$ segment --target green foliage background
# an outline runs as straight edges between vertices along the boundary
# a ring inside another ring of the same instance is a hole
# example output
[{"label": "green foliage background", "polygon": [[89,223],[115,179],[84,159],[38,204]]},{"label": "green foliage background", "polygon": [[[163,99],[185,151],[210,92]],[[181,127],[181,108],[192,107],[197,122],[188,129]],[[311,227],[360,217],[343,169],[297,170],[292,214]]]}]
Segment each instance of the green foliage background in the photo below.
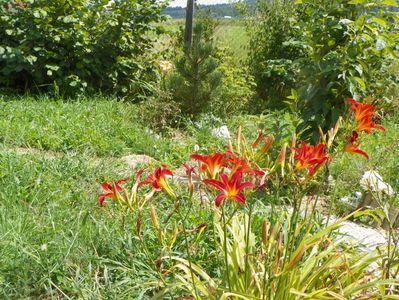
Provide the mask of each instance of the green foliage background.
[{"label": "green foliage background", "polygon": [[135,95],[147,93],[154,78],[153,62],[156,53],[152,47],[153,41],[152,32],[162,29],[155,24],[161,20],[160,12],[163,6],[156,0],[131,0],[115,1],[111,4],[102,0],[49,0],[9,1],[1,0],[0,5],[0,85],[16,89],[35,91],[53,91],[63,94],[73,94],[77,92],[97,90],[110,93]]},{"label": "green foliage background", "polygon": [[266,108],[284,107],[289,96],[289,106],[301,114],[304,121],[298,130],[305,131],[305,136],[313,135],[313,139],[317,141],[319,125],[325,130],[331,127],[345,108],[344,98],[351,97],[361,100],[370,96],[373,103],[378,99],[385,99],[386,86],[397,85],[399,80],[389,72],[389,67],[397,58],[397,46],[399,39],[398,14],[389,10],[393,6],[397,6],[396,1],[349,1],[345,0],[323,1],[306,0],[293,2],[284,0],[258,1],[257,13],[249,23],[251,37],[249,53],[250,64],[257,83],[259,99],[254,100],[258,111]]}]

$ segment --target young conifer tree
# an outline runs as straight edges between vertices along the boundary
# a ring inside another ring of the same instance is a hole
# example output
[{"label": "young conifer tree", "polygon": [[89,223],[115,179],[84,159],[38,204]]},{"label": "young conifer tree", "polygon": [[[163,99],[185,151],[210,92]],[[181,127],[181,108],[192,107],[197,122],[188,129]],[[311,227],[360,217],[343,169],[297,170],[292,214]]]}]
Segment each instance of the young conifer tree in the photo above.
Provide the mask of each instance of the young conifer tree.
[{"label": "young conifer tree", "polygon": [[219,63],[216,57],[216,47],[212,39],[214,24],[210,17],[203,17],[198,20],[193,29],[193,37],[191,45],[183,45],[183,50],[181,55],[176,62],[176,71],[170,78],[169,83],[174,99],[180,106],[183,113],[190,118],[194,118],[208,109],[214,93],[221,82],[221,74],[218,68]]}]

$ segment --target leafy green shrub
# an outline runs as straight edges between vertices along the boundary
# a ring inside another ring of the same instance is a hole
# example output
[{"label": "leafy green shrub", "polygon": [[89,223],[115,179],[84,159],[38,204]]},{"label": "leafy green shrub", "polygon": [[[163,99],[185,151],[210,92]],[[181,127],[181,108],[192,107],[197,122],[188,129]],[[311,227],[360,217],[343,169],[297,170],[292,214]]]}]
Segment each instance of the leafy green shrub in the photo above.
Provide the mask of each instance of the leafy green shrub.
[{"label": "leafy green shrub", "polygon": [[181,113],[178,103],[174,102],[169,94],[162,94],[158,93],[156,97],[152,97],[148,100],[141,103],[139,108],[139,112],[141,116],[143,123],[148,125],[151,129],[157,132],[162,132],[169,128],[175,128],[180,123]]},{"label": "leafy green shrub", "polygon": [[[381,107],[385,112],[393,116],[399,109],[399,59],[389,63],[384,66],[384,73],[386,76],[377,81],[376,80],[376,84],[380,89],[385,88],[385,93],[374,100],[376,101],[377,105]],[[387,86],[387,81],[390,83]]]},{"label": "leafy green shrub", "polygon": [[214,98],[211,102],[210,106],[213,113],[221,117],[226,117],[238,114],[246,110],[251,100],[254,96],[254,90],[256,86],[253,76],[249,74],[248,68],[237,63],[234,56],[230,52],[228,49],[219,49],[218,53],[218,57],[220,61],[219,69],[222,75],[220,84],[216,90]]},{"label": "leafy green shrub", "polygon": [[363,98],[367,95],[377,98],[383,95],[386,87],[395,80],[388,72],[387,66],[391,65],[395,57],[395,46],[398,42],[398,15],[388,10],[387,6],[397,6],[396,1],[374,1],[360,0],[356,1],[336,0],[303,0],[294,2],[282,0],[276,0],[271,2],[261,0],[258,4],[258,14],[250,24],[256,24],[251,34],[250,55],[252,69],[261,95],[259,107],[271,104],[264,100],[275,99],[282,101],[293,88],[297,90],[298,109],[301,111],[304,121],[299,130],[306,130],[305,135],[313,135],[314,140],[318,140],[318,127],[320,126],[325,130],[331,128],[345,107],[344,101],[345,97]]},{"label": "leafy green shrub", "polygon": [[259,98],[251,103],[255,111],[261,111],[266,108],[281,107],[284,105],[282,101],[290,93],[290,89],[295,87],[297,82],[296,74],[298,66],[296,60],[305,55],[304,46],[300,41],[302,33],[297,24],[299,18],[297,6],[290,0],[276,0],[270,1],[262,0],[257,2],[257,17],[250,19],[247,28],[250,36],[249,49],[249,66],[257,84],[257,92]]},{"label": "leafy green shrub", "polygon": [[160,12],[163,5],[154,0],[129,0],[112,2],[97,0],[31,0],[27,1],[15,0],[0,0],[0,85],[14,88],[48,90],[52,88],[63,94],[94,90],[128,95],[142,94],[150,88],[148,84],[153,78],[153,51],[149,51],[152,45],[151,33],[161,28],[153,24],[161,20]]},{"label": "leafy green shrub", "polygon": [[307,0],[299,2],[304,16],[299,25],[303,30],[304,42],[308,49],[308,56],[303,62],[300,73],[302,86],[298,86],[300,106],[304,119],[303,128],[309,127],[308,133],[313,133],[314,139],[318,138],[317,129],[320,124],[325,131],[332,126],[345,108],[344,99],[348,97],[354,97],[360,99],[370,95],[376,99],[385,93],[386,86],[391,84],[392,79],[387,72],[387,66],[391,64],[394,58],[394,48],[398,41],[398,15],[387,10],[387,5],[397,5],[395,1],[382,1],[378,2],[362,0],[348,2],[344,0],[322,1]]}]

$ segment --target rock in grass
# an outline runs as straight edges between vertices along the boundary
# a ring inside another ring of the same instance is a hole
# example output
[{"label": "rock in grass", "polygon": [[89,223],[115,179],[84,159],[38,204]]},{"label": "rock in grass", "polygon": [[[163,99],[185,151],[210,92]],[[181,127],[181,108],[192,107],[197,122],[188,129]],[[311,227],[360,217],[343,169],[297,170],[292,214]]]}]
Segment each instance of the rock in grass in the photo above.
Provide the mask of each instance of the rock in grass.
[{"label": "rock in grass", "polygon": [[384,234],[380,231],[374,228],[363,226],[346,220],[338,230],[339,233],[346,237],[346,239],[351,241],[356,244],[362,247],[366,250],[372,251],[378,246],[386,244],[387,240]]},{"label": "rock in grass", "polygon": [[[383,245],[387,243],[387,239],[383,230],[381,230],[367,226],[362,225],[349,221],[343,221],[337,231],[342,238],[346,241],[355,245],[366,251],[373,251],[377,247]],[[338,220],[336,216],[330,216],[329,224],[331,224]]]},{"label": "rock in grass", "polygon": [[369,206],[382,208],[385,214],[381,226],[386,230],[392,227],[399,228],[399,209],[395,207],[390,205],[389,201],[385,198],[395,196],[395,192],[393,189],[388,183],[384,182],[382,177],[377,171],[372,170],[364,173],[363,177],[361,178],[360,183],[365,192],[363,197],[362,202],[358,208],[367,207]]},{"label": "rock in grass", "polygon": [[362,193],[357,191],[349,195],[341,198],[340,199],[341,202],[352,209],[356,209],[359,205],[361,201],[362,197]]},{"label": "rock in grass", "polygon": [[148,164],[156,162],[157,161],[153,158],[149,156],[140,154],[130,154],[132,155],[124,156],[122,159],[126,161],[129,166],[133,169],[135,169],[139,166],[144,165],[148,165]]},{"label": "rock in grass", "polygon": [[388,196],[393,196],[395,193],[393,189],[388,183],[384,182],[382,176],[377,172],[373,170],[369,170],[371,171],[366,171],[360,181],[360,184],[365,191],[369,191],[374,192],[386,194]]},{"label": "rock in grass", "polygon": [[211,132],[211,134],[215,137],[225,139],[227,140],[231,138],[229,130],[227,126],[224,125],[218,128],[213,128]]}]

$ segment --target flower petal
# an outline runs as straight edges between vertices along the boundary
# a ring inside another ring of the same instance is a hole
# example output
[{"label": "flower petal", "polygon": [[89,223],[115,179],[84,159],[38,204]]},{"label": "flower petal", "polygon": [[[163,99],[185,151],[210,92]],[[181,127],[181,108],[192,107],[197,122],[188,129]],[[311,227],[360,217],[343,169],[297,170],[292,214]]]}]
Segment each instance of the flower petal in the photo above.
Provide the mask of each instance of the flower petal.
[{"label": "flower petal", "polygon": [[107,194],[102,194],[104,193],[100,194],[99,194],[98,198],[98,202],[99,206],[103,206],[105,201],[106,195]]},{"label": "flower petal", "polygon": [[113,188],[112,185],[107,182],[103,182],[102,184],[101,182],[101,186],[104,190],[105,191],[112,191]]},{"label": "flower petal", "polygon": [[220,193],[220,195],[219,193],[215,199],[215,203],[216,207],[219,207],[224,199],[225,199],[225,195],[224,193]]},{"label": "flower petal", "polygon": [[244,194],[241,192],[239,193],[235,196],[235,201],[241,204],[245,204],[246,200]]},{"label": "flower petal", "polygon": [[163,165],[160,169],[161,171],[161,175],[164,175],[162,176],[168,175],[173,176],[173,172],[169,169],[168,170],[167,166]]},{"label": "flower petal", "polygon": [[192,154],[190,157],[195,160],[198,160],[202,162],[206,162],[206,156],[199,154]]},{"label": "flower petal", "polygon": [[220,190],[224,190],[225,189],[225,185],[224,183],[217,180],[211,179],[205,179],[202,181],[206,184],[213,186],[218,189]]},{"label": "flower petal", "polygon": [[240,191],[241,190],[245,188],[254,188],[255,186],[253,183],[249,182],[243,182],[245,183],[241,183],[239,187]]}]

